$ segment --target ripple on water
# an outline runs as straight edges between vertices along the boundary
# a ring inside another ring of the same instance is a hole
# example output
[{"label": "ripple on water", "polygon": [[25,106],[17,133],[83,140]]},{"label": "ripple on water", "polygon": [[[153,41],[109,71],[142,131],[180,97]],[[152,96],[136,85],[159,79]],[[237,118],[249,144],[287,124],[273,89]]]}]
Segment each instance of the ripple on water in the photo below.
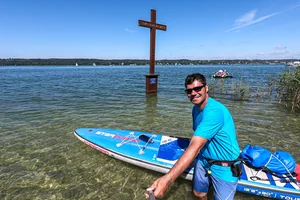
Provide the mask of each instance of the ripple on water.
[{"label": "ripple on water", "polygon": [[[137,200],[144,199],[144,190],[140,185],[149,185],[161,174],[127,164],[102,154],[84,144],[73,135],[73,131],[80,127],[98,127],[144,131],[181,136],[191,136],[191,106],[184,93],[183,79],[188,73],[200,71],[207,75],[211,74],[221,66],[158,66],[159,80],[159,91],[157,96],[146,96],[144,89],[144,74],[149,70],[145,66],[135,67],[127,67],[81,67],[77,68],[67,67],[29,67],[1,68],[0,79],[4,85],[0,93],[0,146],[1,150],[0,159],[0,199],[112,199]],[[274,151],[279,149],[291,152],[299,163],[300,154],[298,150],[300,146],[300,118],[279,107],[275,101],[264,99],[258,102],[248,101],[233,101],[229,95],[216,95],[216,99],[224,103],[230,110],[235,120],[238,137],[241,147],[248,143],[264,146]],[[259,87],[267,84],[263,78],[282,70],[282,66],[272,66],[272,73],[267,66],[254,66],[249,68],[251,74],[244,70],[244,66],[225,66],[238,78],[222,82],[226,86],[234,84],[235,80],[244,80],[254,86]],[[191,190],[191,182],[179,179],[172,186],[166,195],[165,199],[194,199]],[[235,199],[258,199],[249,195],[238,193]],[[210,85],[215,80],[208,79]]]}]

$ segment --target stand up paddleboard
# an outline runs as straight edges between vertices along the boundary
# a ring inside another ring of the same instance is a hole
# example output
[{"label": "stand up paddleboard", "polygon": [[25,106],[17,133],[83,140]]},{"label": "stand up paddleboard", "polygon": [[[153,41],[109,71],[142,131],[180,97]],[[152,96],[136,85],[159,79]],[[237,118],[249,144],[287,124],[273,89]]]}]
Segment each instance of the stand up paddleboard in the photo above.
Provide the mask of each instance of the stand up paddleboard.
[{"label": "stand up paddleboard", "polygon": [[[91,147],[107,155],[131,164],[144,168],[162,173],[167,173],[189,145],[190,139],[143,132],[124,130],[119,130],[99,128],[78,128],[74,133],[77,138]],[[299,184],[295,178],[285,176],[280,178],[262,171],[257,171],[243,164],[243,172],[238,183],[237,190],[238,191],[254,195],[278,199],[285,199],[300,200],[300,191]],[[188,180],[192,180],[193,176],[193,163],[182,175],[182,177]]]}]

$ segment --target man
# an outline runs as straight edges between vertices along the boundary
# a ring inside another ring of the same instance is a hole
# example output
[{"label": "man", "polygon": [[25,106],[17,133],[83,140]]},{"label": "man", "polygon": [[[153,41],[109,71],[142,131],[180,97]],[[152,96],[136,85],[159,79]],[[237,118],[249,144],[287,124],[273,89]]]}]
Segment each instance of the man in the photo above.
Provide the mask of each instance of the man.
[{"label": "man", "polygon": [[[200,199],[206,200],[210,186],[212,185],[214,189],[214,200],[229,200],[234,199],[238,178],[233,176],[230,166],[230,162],[225,162],[226,161],[232,161],[238,158],[239,154],[239,148],[236,136],[235,127],[232,116],[225,106],[208,95],[208,87],[205,76],[199,73],[195,73],[187,76],[185,80],[186,93],[188,98],[194,105],[192,112],[194,133],[189,146],[168,173],[162,177],[157,179],[146,191],[154,191],[154,194],[157,198],[163,196],[173,181],[174,181],[189,167],[196,157],[198,160],[194,170],[193,187],[193,194]],[[223,162],[216,162],[219,164],[212,164],[208,162],[212,160],[223,161]]]}]

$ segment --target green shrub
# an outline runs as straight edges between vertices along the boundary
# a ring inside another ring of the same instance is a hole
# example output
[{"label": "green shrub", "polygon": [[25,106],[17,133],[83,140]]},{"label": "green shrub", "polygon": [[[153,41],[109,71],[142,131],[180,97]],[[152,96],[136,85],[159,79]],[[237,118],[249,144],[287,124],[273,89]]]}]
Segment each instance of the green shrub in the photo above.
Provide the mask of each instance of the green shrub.
[{"label": "green shrub", "polygon": [[284,104],[286,106],[291,109],[292,112],[300,112],[300,68],[299,66],[293,70],[287,70],[283,72],[280,76],[280,77],[277,89],[277,94],[279,98],[279,102]]}]

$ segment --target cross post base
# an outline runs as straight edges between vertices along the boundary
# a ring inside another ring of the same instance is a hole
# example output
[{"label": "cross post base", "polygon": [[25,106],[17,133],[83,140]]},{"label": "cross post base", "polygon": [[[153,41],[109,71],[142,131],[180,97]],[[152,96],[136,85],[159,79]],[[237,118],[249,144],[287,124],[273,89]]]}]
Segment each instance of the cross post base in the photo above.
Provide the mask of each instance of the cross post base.
[{"label": "cross post base", "polygon": [[146,93],[148,94],[153,93],[157,93],[158,79],[159,74],[145,74],[146,80]]}]

